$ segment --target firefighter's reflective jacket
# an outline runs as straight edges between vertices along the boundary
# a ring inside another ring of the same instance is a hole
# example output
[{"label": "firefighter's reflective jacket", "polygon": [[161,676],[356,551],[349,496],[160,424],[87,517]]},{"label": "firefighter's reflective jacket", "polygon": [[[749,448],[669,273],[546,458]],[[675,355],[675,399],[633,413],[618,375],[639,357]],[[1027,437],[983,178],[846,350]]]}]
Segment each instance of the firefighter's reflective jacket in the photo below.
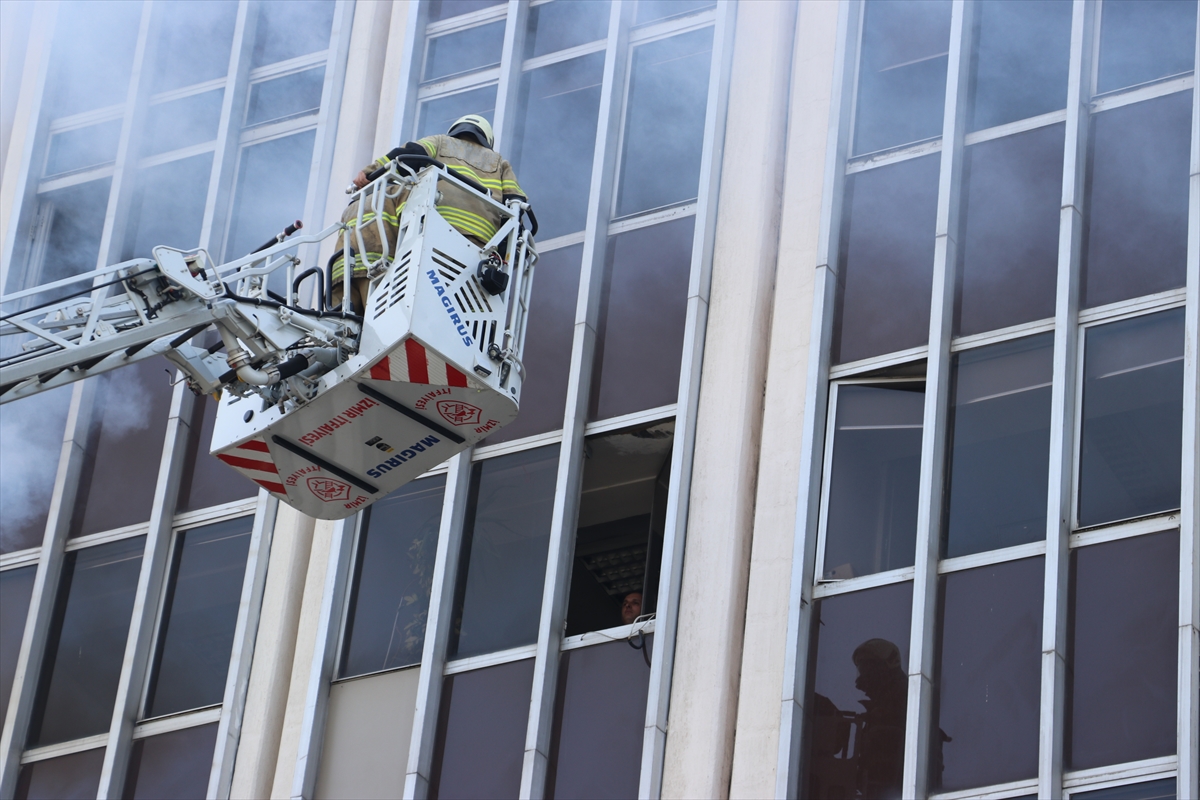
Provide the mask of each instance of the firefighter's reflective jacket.
[{"label": "firefighter's reflective jacket", "polygon": [[[438,159],[450,169],[485,186],[496,201],[502,202],[515,196],[526,199],[511,166],[500,154],[473,141],[438,134],[420,139],[419,143],[430,157]],[[499,216],[490,206],[467,191],[447,181],[442,181],[439,187],[444,200],[436,208],[446,221],[480,246],[492,238],[501,223]],[[406,190],[393,199],[386,199],[383,211],[390,252],[394,252],[396,234],[407,197]],[[363,240],[369,261],[376,261],[382,253],[373,211],[362,214]],[[341,220],[351,226],[357,225],[358,201],[348,206]],[[344,257],[338,257],[334,264],[332,277],[336,285],[343,277]],[[365,276],[366,270],[361,254],[355,254],[354,277]],[[362,170],[369,173],[388,163],[385,155]]]}]

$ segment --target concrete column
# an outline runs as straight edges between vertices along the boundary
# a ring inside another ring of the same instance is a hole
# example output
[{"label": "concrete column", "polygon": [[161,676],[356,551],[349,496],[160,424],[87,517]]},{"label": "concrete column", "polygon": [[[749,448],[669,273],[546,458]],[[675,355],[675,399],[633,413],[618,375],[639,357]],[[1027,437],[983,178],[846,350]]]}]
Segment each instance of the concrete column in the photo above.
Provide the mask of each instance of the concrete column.
[{"label": "concrete column", "polygon": [[713,262],[711,297],[697,419],[696,438],[662,790],[662,797],[726,797],[729,791],[742,655],[743,632],[775,271],[780,226],[789,85],[796,3],[744,3],[738,7]]}]

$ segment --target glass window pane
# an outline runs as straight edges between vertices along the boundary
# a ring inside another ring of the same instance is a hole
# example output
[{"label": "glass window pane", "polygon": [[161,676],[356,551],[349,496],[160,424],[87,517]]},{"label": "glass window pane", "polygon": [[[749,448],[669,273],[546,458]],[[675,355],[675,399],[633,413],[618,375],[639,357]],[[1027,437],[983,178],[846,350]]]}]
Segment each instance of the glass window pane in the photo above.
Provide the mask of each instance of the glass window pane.
[{"label": "glass window pane", "polygon": [[0,571],[0,720],[6,717],[10,694],[14,679],[36,571],[36,566]]},{"label": "glass window pane", "polygon": [[53,622],[49,635],[27,746],[36,747],[95,735],[109,731],[146,537],[141,536],[65,553]]},{"label": "glass window pane", "polygon": [[978,130],[1066,108],[1072,5],[1068,0],[1024,0],[1020,2],[1005,0],[985,0],[976,6],[976,55],[973,63],[969,130]]},{"label": "glass window pane", "polygon": [[470,490],[462,543],[449,652],[449,656],[461,658],[535,643],[541,604],[559,448],[555,445],[480,461],[472,466]]},{"label": "glass window pane", "polygon": [[715,0],[638,0],[635,22],[636,26],[668,18],[692,13],[716,6]]},{"label": "glass window pane", "polygon": [[519,144],[513,153],[513,166],[538,216],[540,240],[584,230],[590,185],[604,57],[602,52],[523,73],[521,85],[522,109],[516,140]]},{"label": "glass window pane", "polygon": [[535,275],[522,360],[529,374],[521,388],[520,413],[516,420],[488,437],[485,443],[492,444],[560,429],[564,419],[582,252],[582,244],[540,254]]},{"label": "glass window pane", "polygon": [[1125,785],[1087,792],[1072,792],[1070,796],[1072,800],[1173,800],[1177,797],[1176,790],[1176,778],[1170,778],[1159,780]]},{"label": "glass window pane", "polygon": [[[38,219],[32,222],[32,241],[26,270],[10,270],[9,291],[30,288],[96,269],[100,243],[109,196],[110,179],[105,178],[39,195],[38,200]],[[87,289],[85,284],[36,295],[28,299],[30,304],[46,302]],[[71,247],[49,246],[58,242],[71,242]]]},{"label": "glass window pane", "polygon": [[1176,706],[1178,615],[1179,537],[1177,530],[1093,545],[1071,551],[1071,581],[1068,599],[1068,655],[1064,765],[1076,770],[1175,754],[1176,750]]},{"label": "glass window pane", "polygon": [[528,659],[446,677],[443,687],[430,783],[430,797],[436,800],[509,798],[518,796],[533,674],[533,659]]},{"label": "glass window pane", "polygon": [[104,747],[27,764],[21,766],[14,800],[91,800],[97,796],[105,751]]},{"label": "glass window pane", "polygon": [[218,724],[212,723],[136,740],[132,747],[123,797],[127,800],[186,800],[206,796],[216,740]]},{"label": "glass window pane", "polygon": [[1183,308],[1088,329],[1086,336],[1079,502],[1079,525],[1087,526],[1171,510],[1180,506],[1184,327]]},{"label": "glass window pane", "polygon": [[966,151],[964,229],[959,255],[961,264],[955,330],[957,335],[968,335],[1055,316],[1055,306],[1064,139],[1064,125],[1055,125],[970,146]]},{"label": "glass window pane", "polygon": [[145,716],[154,717],[221,703],[224,695],[228,666],[238,614],[254,517],[243,517],[181,532],[177,535],[164,603],[157,647],[147,695]]},{"label": "glass window pane", "polygon": [[506,0],[429,0],[429,22],[447,19],[504,3]]},{"label": "glass window pane", "polygon": [[852,175],[847,178],[833,351],[834,362],[843,363],[925,344],[928,338],[935,237],[939,161],[936,154]]},{"label": "glass window pane", "polygon": [[245,125],[250,126],[316,113],[320,110],[325,72],[324,66],[267,81],[251,84]]},{"label": "glass window pane", "polygon": [[154,246],[165,245],[185,250],[198,247],[208,193],[213,156],[210,152],[193,157],[139,170],[136,178],[138,185],[130,210],[130,223],[126,235],[125,258],[151,258]]},{"label": "glass window pane", "polygon": [[1041,659],[1041,627],[1044,559],[1033,558],[953,573],[940,578],[939,619],[940,639],[932,734],[930,739],[931,781],[934,789],[952,791],[1031,778],[1037,776]]},{"label": "glass window pane", "polygon": [[368,509],[363,521],[345,630],[340,676],[346,677],[420,663],[423,648],[445,486],[445,475],[409,483]]},{"label": "glass window pane", "polygon": [[694,217],[689,217],[620,234],[609,240],[605,278],[602,289],[588,420],[604,419],[677,402],[687,307],[687,289],[690,275]]},{"label": "glass window pane", "polygon": [[562,654],[552,732],[547,780],[549,798],[634,797],[638,795],[646,701],[649,677],[648,659],[652,652],[652,637],[644,637],[641,647],[634,649],[635,640],[614,642],[567,651]]},{"label": "glass window pane", "polygon": [[891,383],[878,385],[843,385],[838,387],[831,475],[828,493],[823,576],[828,579],[842,579],[910,566],[914,563],[918,487],[925,383]]},{"label": "glass window pane", "polygon": [[165,436],[174,370],[165,359],[154,357],[95,378],[99,382],[76,499],[74,518],[69,535],[75,537],[146,522],[150,517]]},{"label": "glass window pane", "polygon": [[1194,69],[1197,4],[1195,0],[1104,0],[1101,15],[1100,52],[1097,91],[1102,93],[1189,71]]},{"label": "glass window pane", "polygon": [[150,106],[142,146],[143,156],[154,155],[215,140],[217,137],[224,92],[223,88],[212,91]]},{"label": "glass window pane", "polygon": [[[619,217],[694,199],[698,191],[713,35],[712,27],[637,46],[633,52],[615,215]],[[663,146],[664,125],[670,126],[670,147]]]},{"label": "glass window pane", "polygon": [[0,554],[41,546],[61,453],[66,419],[73,387],[64,386],[6,404],[0,416],[0,500]]},{"label": "glass window pane", "polygon": [[416,139],[440,133],[446,133],[459,117],[469,114],[476,114],[484,117],[491,123],[494,117],[496,102],[496,84],[459,93],[421,103]]},{"label": "glass window pane", "polygon": [[[256,485],[209,453],[218,406],[217,402],[208,397],[200,397],[194,401],[187,448],[177,503],[177,511],[195,510],[251,497],[257,493]],[[205,342],[206,346],[214,342]]]},{"label": "glass window pane", "polygon": [[503,44],[505,20],[495,22],[458,31],[429,39],[426,45],[426,55],[422,79],[425,82],[499,65]]},{"label": "glass window pane", "polygon": [[289,0],[289,2],[262,2],[257,23],[252,61],[252,67],[270,64],[327,49],[329,45],[335,6],[334,0]]},{"label": "glass window pane", "polygon": [[136,48],[143,4],[118,0],[70,0],[60,5],[56,18],[54,40],[48,79],[47,99],[51,117],[60,117],[92,110],[125,102]]},{"label": "glass window pane", "polygon": [[227,75],[238,6],[237,0],[189,0],[185,3],[173,3],[167,12],[157,15],[157,44],[152,92],[163,92],[223,77]]},{"label": "glass window pane", "polygon": [[530,8],[525,51],[525,58],[538,56],[606,38],[610,5],[609,0],[561,0]]},{"label": "glass window pane", "polygon": [[587,438],[585,446],[586,459],[584,467],[566,630],[567,636],[633,623],[636,617],[655,611],[658,576],[661,563],[670,463],[674,433],[674,420]]},{"label": "glass window pane", "polygon": [[122,124],[120,118],[88,127],[69,130],[51,136],[48,148],[45,176],[52,176],[110,163],[115,161]]},{"label": "glass window pane", "polygon": [[1083,305],[1092,307],[1180,287],[1185,284],[1188,217],[1188,184],[1192,92],[1184,92],[1111,110],[1094,116],[1090,156],[1083,258]]},{"label": "glass window pane", "polygon": [[950,444],[944,557],[953,557],[1040,540],[1045,536],[1050,437],[1053,334],[1044,335],[961,352],[954,357],[950,415]]},{"label": "glass window pane", "polygon": [[821,599],[814,602],[805,721],[808,748],[799,796],[813,798],[900,797],[907,702],[907,662],[913,584],[907,582]]},{"label": "glass window pane", "polygon": [[947,0],[889,0],[867,3],[861,44],[860,71],[853,151],[856,155],[941,136],[949,43],[951,3]]}]

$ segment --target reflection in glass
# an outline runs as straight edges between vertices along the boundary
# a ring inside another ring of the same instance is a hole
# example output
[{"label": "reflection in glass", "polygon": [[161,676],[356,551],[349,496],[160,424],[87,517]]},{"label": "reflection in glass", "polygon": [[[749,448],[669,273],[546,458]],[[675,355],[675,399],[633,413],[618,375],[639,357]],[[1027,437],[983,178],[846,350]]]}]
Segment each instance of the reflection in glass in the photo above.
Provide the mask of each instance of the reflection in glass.
[{"label": "reflection in glass", "polygon": [[82,128],[76,128],[52,135],[49,142],[45,172],[45,176],[52,176],[110,163],[115,161],[122,125],[121,118]]},{"label": "reflection in glass", "polygon": [[907,582],[820,599],[814,601],[805,710],[807,752],[799,796],[809,798],[857,798],[868,799],[900,797],[907,702],[907,662],[913,584]]},{"label": "reflection in glass", "polygon": [[716,0],[638,0],[635,21],[635,26],[668,18],[696,12],[716,6]]},{"label": "reflection in glass", "polygon": [[0,416],[0,504],[0,554],[41,546],[43,539],[62,446],[66,419],[72,392],[70,385],[58,388],[6,404]]},{"label": "reflection in glass", "polygon": [[60,4],[55,20],[54,43],[49,63],[50,70],[47,79],[47,109],[51,118],[75,114],[125,102],[136,48],[143,4],[116,0],[68,0]]},{"label": "reflection in glass", "polygon": [[694,217],[688,217],[619,234],[610,239],[601,298],[588,420],[603,419],[675,403],[677,399],[686,317]]},{"label": "reflection in glass", "polygon": [[251,84],[245,124],[251,126],[316,113],[320,110],[325,72],[324,66],[271,80]]},{"label": "reflection in glass", "polygon": [[1044,559],[1032,558],[943,575],[939,583],[939,656],[930,747],[930,778],[933,789],[952,791],[1031,778],[1037,776],[1041,657],[1041,625]]},{"label": "reflection in glass", "polygon": [[446,479],[441,475],[407,484],[367,510],[361,529],[345,630],[340,678],[420,663],[422,655]]},{"label": "reflection in glass", "polygon": [[0,571],[0,720],[6,716],[29,605],[36,571],[36,566]]},{"label": "reflection in glass", "polygon": [[944,557],[953,557],[1040,540],[1045,534],[1050,435],[1053,334],[1043,335],[960,352],[954,358],[950,412],[947,507]]},{"label": "reflection in glass", "polygon": [[1068,652],[1064,768],[1085,769],[1175,754],[1178,621],[1179,531],[1169,531],[1077,548],[1071,552],[1068,604]]},{"label": "reflection in glass", "polygon": [[224,90],[219,89],[212,91],[150,106],[147,113],[146,129],[142,142],[143,156],[154,155],[215,140],[217,137]]},{"label": "reflection in glass", "polygon": [[36,747],[104,733],[109,730],[146,536],[137,537],[65,553],[59,589],[26,746]]},{"label": "reflection in glass", "polygon": [[429,790],[431,800],[510,798],[518,796],[533,674],[533,660],[529,659],[447,676],[444,681],[439,711]]},{"label": "reflection in glass", "polygon": [[1089,156],[1083,260],[1083,306],[1092,307],[1180,287],[1185,284],[1188,218],[1188,182],[1192,92],[1187,91],[1094,114],[1091,146]]},{"label": "reflection in glass", "polygon": [[426,82],[499,65],[503,46],[505,22],[502,18],[497,22],[473,27],[436,37],[427,40],[425,61],[422,80]]},{"label": "reflection in glass", "polygon": [[[218,405],[211,397],[197,397],[193,404],[186,451],[176,507],[177,511],[195,510],[251,497],[258,492],[255,484],[211,455],[209,449],[213,433]],[[209,340],[204,346],[215,343]]]},{"label": "reflection in glass", "polygon": [[154,246],[163,245],[189,250],[198,246],[206,203],[213,156],[211,152],[147,168],[137,172],[137,189],[131,207],[124,251],[124,258],[151,258]]},{"label": "reflection in glass", "polygon": [[153,73],[153,92],[163,92],[223,77],[227,74],[238,6],[237,0],[188,0],[188,2],[171,4],[169,13],[157,14],[155,61]]},{"label": "reflection in glass", "polygon": [[186,800],[206,796],[217,735],[218,723],[212,723],[135,740],[131,751],[123,797],[127,800]]},{"label": "reflection in glass", "polygon": [[[521,114],[516,140],[520,145],[513,154],[513,166],[538,215],[540,226],[538,239],[542,241],[584,229],[586,216],[604,60],[604,53],[596,53],[523,73],[521,84]],[[549,6],[536,6],[535,11]]]},{"label": "reflection in glass", "polygon": [[561,656],[547,775],[547,797],[552,798],[610,797],[637,797],[638,789],[652,638],[648,635],[635,650],[636,640],[614,642],[566,651]]},{"label": "reflection in glass", "polygon": [[1100,48],[1097,92],[1102,93],[1194,70],[1197,0],[1105,0],[1101,14]]},{"label": "reflection in glass", "polygon": [[104,747],[21,765],[14,800],[92,800],[97,796],[105,752]]},{"label": "reflection in glass", "polygon": [[868,385],[842,385],[837,388],[836,420],[825,526],[825,553],[822,574],[825,579],[844,579],[913,565],[916,530],[918,482],[922,436],[924,382]]},{"label": "reflection in glass", "polygon": [[1072,4],[1066,0],[1024,0],[1020,2],[1005,0],[984,0],[976,5],[976,55],[972,64],[969,130],[978,130],[1062,109],[1066,107]]},{"label": "reflection in glass", "polygon": [[624,602],[636,599],[635,617],[652,613],[655,609],[665,521],[670,462],[674,437],[674,420],[587,438],[567,620],[566,636],[633,623],[634,619],[625,617]]},{"label": "reflection in glass", "polygon": [[558,444],[478,462],[472,466],[470,491],[464,528],[448,657],[466,657],[531,644],[537,639],[559,449]]},{"label": "reflection in glass", "polygon": [[606,38],[610,4],[609,0],[567,0],[530,7],[526,38],[525,57],[531,58]]},{"label": "reflection in glass", "polygon": [[326,49],[329,45],[335,6],[334,0],[290,0],[286,2],[266,2],[259,5],[259,16],[256,28],[252,67],[275,63]]},{"label": "reflection in glass", "polygon": [[421,103],[417,128],[417,138],[446,133],[458,118],[467,114],[475,114],[485,117],[490,123],[494,118],[497,86],[493,84],[484,87],[454,94]]},{"label": "reflection in glass", "polygon": [[169,571],[156,652],[147,694],[146,717],[154,717],[222,703],[240,601],[253,520],[250,516],[180,532],[177,537]]},{"label": "reflection in glass", "polygon": [[1180,507],[1184,328],[1183,308],[1087,329],[1085,354],[1079,500],[1079,525],[1086,526],[1146,515]]},{"label": "reflection in glass", "polygon": [[949,42],[951,3],[947,0],[890,0],[866,4],[862,35],[858,93],[853,152],[857,154],[871,152],[939,136],[942,128]]},{"label": "reflection in glass", "polygon": [[1071,795],[1072,800],[1176,800],[1176,778],[1164,779],[1111,787],[1104,789],[1086,792],[1074,791]]},{"label": "reflection in glass", "polygon": [[488,436],[486,443],[493,444],[559,429],[563,424],[565,409],[582,252],[582,244],[541,253],[533,286],[526,338],[521,359],[528,371],[528,376],[521,388],[520,413],[515,421]]},{"label": "reflection in glass", "polygon": [[[698,190],[713,34],[712,27],[637,46],[633,52],[615,216],[620,217],[693,199]],[[670,146],[664,146],[664,120],[670,120]]]},{"label": "reflection in glass", "polygon": [[935,237],[939,160],[935,154],[847,176],[833,351],[834,362],[843,363],[925,344],[928,338]]},{"label": "reflection in glass", "polygon": [[967,335],[1052,317],[1055,304],[1064,138],[1064,125],[1058,124],[970,146],[966,150],[962,246],[959,250],[960,276],[955,325],[956,335]]}]

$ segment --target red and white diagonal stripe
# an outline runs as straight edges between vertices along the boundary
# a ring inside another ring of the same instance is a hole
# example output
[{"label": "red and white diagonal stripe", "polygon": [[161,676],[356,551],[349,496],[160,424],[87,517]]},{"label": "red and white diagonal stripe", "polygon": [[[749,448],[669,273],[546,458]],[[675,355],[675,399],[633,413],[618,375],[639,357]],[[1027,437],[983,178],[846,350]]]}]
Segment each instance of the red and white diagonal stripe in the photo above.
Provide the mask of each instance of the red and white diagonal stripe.
[{"label": "red and white diagonal stripe", "polygon": [[395,381],[434,385],[481,388],[465,374],[447,363],[436,354],[428,350],[414,339],[408,338],[402,345],[370,368],[369,377],[376,380]]},{"label": "red and white diagonal stripe", "polygon": [[286,488],[279,482],[278,471],[270,456],[269,449],[264,439],[256,438],[237,446],[232,453],[217,453],[217,458],[234,468],[259,485],[274,493],[286,497]]}]

